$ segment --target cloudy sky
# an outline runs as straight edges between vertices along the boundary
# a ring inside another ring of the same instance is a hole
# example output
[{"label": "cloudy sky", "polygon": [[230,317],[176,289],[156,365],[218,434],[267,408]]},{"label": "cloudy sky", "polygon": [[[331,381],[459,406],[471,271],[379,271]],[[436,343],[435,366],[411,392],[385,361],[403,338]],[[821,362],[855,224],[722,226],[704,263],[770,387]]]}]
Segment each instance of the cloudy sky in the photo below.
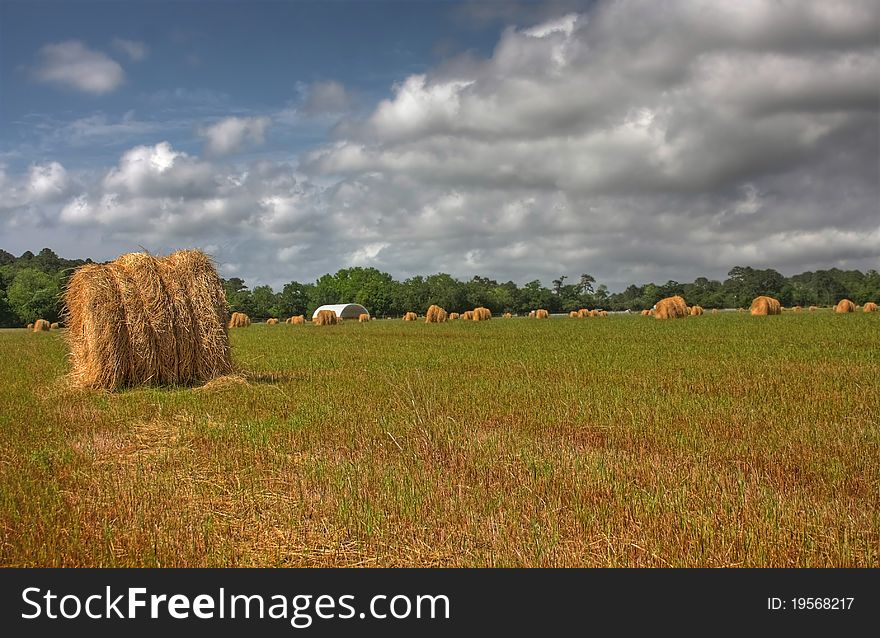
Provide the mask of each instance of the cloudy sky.
[{"label": "cloudy sky", "polygon": [[465,279],[476,274],[520,282],[589,272],[615,290],[632,283],[724,276],[733,264],[775,268],[786,274],[833,266],[864,269],[880,268],[880,2],[816,0],[514,2],[14,2],[0,0],[0,247],[15,254],[48,246],[65,257],[108,259],[141,246],[157,254],[194,245],[214,254],[224,276],[277,286],[291,280],[307,281],[349,265],[375,266],[400,278],[443,271]]}]

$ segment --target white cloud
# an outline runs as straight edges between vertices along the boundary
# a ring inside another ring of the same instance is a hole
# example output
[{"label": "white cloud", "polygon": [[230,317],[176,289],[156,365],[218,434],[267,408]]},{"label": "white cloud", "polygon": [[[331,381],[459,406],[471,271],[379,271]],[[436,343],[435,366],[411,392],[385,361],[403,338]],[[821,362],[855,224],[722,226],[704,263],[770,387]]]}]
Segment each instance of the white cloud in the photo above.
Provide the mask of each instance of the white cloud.
[{"label": "white cloud", "polygon": [[124,71],[118,63],[101,52],[89,49],[81,42],[73,40],[45,45],[39,52],[40,63],[34,72],[35,78],[39,81],[97,95],[112,92],[121,86],[125,79]]},{"label": "white cloud", "polygon": [[231,116],[198,131],[205,140],[205,150],[207,154],[214,156],[226,155],[237,152],[249,145],[259,145],[263,143],[265,132],[271,123],[271,119],[265,116],[257,117],[239,117]]},{"label": "white cloud", "polygon": [[144,42],[125,39],[117,37],[111,42],[115,49],[126,54],[132,61],[142,61],[149,55],[149,48]]}]

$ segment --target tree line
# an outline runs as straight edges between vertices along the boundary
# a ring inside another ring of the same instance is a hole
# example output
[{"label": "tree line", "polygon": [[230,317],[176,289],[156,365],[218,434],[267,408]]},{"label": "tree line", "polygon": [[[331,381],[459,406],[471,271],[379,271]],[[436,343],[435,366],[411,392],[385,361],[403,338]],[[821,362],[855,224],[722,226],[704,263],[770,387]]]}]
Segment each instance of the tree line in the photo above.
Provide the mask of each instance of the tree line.
[{"label": "tree line", "polygon": [[[747,308],[755,296],[764,295],[775,297],[785,306],[829,306],[846,297],[858,304],[880,300],[880,273],[873,269],[867,271],[831,269],[808,272],[786,277],[775,270],[735,266],[723,282],[700,277],[689,283],[671,281],[628,286],[624,291],[613,292],[586,273],[574,280],[563,274],[548,287],[537,279],[520,286],[512,281],[501,282],[477,275],[465,282],[444,273],[411,277],[402,281],[374,268],[346,268],[322,276],[313,283],[288,282],[277,292],[265,285],[250,289],[242,278],[224,279],[223,283],[230,311],[243,312],[256,319],[272,317],[283,318],[300,314],[310,315],[319,305],[350,302],[362,304],[376,317],[397,317],[408,311],[423,312],[433,303],[451,312],[462,312],[482,305],[496,314],[507,312],[522,314],[540,307],[555,312],[566,312],[582,308],[637,311],[651,307],[661,298],[681,294],[689,304],[712,308]],[[58,322],[62,310],[60,297],[67,280],[76,268],[92,261],[62,259],[47,247],[35,255],[29,251],[18,257],[0,249],[0,327],[14,327],[33,322],[37,317]]]}]

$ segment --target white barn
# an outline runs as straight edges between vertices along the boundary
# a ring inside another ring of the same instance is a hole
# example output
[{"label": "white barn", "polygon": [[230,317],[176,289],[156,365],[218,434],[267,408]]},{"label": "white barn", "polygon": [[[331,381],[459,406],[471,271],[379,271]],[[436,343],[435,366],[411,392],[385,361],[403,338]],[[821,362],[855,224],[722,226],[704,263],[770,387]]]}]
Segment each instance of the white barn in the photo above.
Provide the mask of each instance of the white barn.
[{"label": "white barn", "polygon": [[317,308],[312,315],[313,320],[321,310],[331,310],[339,317],[345,319],[357,319],[362,314],[369,314],[368,310],[360,304],[349,303],[347,304],[333,304],[323,305]]}]

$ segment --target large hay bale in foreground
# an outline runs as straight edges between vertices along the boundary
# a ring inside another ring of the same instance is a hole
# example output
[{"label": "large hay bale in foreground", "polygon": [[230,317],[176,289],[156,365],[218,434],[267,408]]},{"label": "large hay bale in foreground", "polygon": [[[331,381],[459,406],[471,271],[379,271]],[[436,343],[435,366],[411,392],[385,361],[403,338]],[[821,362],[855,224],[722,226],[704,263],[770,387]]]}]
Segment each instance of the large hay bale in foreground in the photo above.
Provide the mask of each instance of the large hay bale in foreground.
[{"label": "large hay bale in foreground", "polygon": [[700,306],[699,305],[695,305],[690,308],[690,316],[699,316],[703,314],[704,313],[704,309]]},{"label": "large hay bale in foreground", "polygon": [[855,312],[855,304],[851,301],[847,299],[843,299],[835,306],[834,311],[839,314]]},{"label": "large hay bale in foreground", "polygon": [[878,308],[877,304],[873,302],[868,302],[864,304],[863,308],[863,312],[868,313],[873,312],[877,312]]},{"label": "large hay bale in foreground", "polygon": [[37,319],[33,325],[33,332],[50,331],[50,324],[47,320],[41,319]]},{"label": "large hay bale in foreground", "polygon": [[77,269],[70,279],[64,294],[66,334],[71,353],[72,379],[75,384],[86,387],[113,389],[118,387],[149,384],[189,384],[205,382],[233,371],[227,328],[227,303],[220,279],[210,258],[196,250],[185,250],[161,258],[143,253],[129,253],[108,264],[88,264]]},{"label": "large hay bale in foreground", "polygon": [[460,315],[461,314],[453,312],[448,314],[448,320],[454,320],[459,319]]},{"label": "large hay bale in foreground", "polygon": [[404,321],[416,321],[418,318],[415,312],[406,312],[403,318]]},{"label": "large hay bale in foreground", "polygon": [[435,304],[431,306],[427,309],[425,323],[441,323],[447,321],[447,312],[439,306]]},{"label": "large hay bale in foreground", "polygon": [[268,318],[266,322],[267,325],[277,325],[279,322],[280,321],[276,318]]},{"label": "large hay bale in foreground", "polygon": [[540,319],[548,319],[549,317],[549,312],[545,309],[536,309],[535,312],[535,318]]},{"label": "large hay bale in foreground", "polygon": [[683,318],[688,316],[687,306],[685,300],[680,296],[676,295],[671,297],[665,298],[658,301],[655,307],[653,316],[657,319],[666,319]]},{"label": "large hay bale in foreground", "polygon": [[491,311],[487,308],[483,307],[478,307],[474,309],[472,317],[473,321],[485,321],[491,319],[492,317]]},{"label": "large hay bale in foreground", "polygon": [[758,296],[753,301],[750,308],[750,315],[757,316],[780,315],[782,311],[780,302],[774,298],[767,296]]},{"label": "large hay bale in foreground", "polygon": [[370,321],[370,315],[366,313],[360,313],[358,317],[358,322],[361,323],[365,323]]},{"label": "large hay bale in foreground", "polygon": [[313,319],[313,324],[317,326],[334,325],[339,324],[339,319],[333,310],[325,309],[319,311]]},{"label": "large hay bale in foreground", "polygon": [[244,313],[234,312],[231,316],[229,322],[228,327],[230,328],[249,327],[251,322],[248,315]]}]

